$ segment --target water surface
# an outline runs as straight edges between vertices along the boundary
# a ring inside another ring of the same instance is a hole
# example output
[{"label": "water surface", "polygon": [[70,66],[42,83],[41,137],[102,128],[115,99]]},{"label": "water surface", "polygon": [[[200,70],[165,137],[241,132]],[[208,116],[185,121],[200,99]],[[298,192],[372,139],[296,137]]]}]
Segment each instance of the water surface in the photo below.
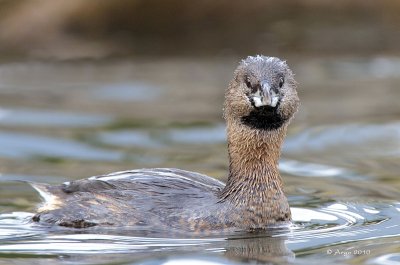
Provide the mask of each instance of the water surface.
[{"label": "water surface", "polygon": [[30,219],[40,198],[28,185],[17,180],[57,183],[104,173],[144,167],[176,167],[200,172],[225,180],[227,168],[225,132],[222,116],[223,91],[237,62],[231,59],[212,61],[173,60],[129,62],[122,61],[97,64],[92,62],[58,63],[41,63],[25,62],[0,65],[0,167],[0,264],[245,264],[251,262],[282,264],[336,264],[400,264],[400,258],[400,169],[400,108],[397,100],[400,96],[398,70],[400,59],[396,57],[347,58],[300,58],[288,61],[297,75],[302,106],[288,133],[280,165],[293,215],[293,225],[288,229],[280,229],[258,234],[237,233],[200,235],[176,233],[172,235],[146,228],[104,229],[92,228],[80,230],[52,227],[42,227],[31,223]]}]

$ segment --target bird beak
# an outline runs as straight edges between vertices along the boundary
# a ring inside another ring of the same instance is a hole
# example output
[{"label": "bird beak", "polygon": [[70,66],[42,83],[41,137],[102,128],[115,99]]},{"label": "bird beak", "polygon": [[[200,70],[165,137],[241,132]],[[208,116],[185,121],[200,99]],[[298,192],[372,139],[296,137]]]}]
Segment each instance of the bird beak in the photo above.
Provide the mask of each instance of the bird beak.
[{"label": "bird beak", "polygon": [[266,81],[265,80],[260,82],[260,88],[252,97],[255,107],[259,107],[266,106],[276,107],[278,103],[279,99],[279,95],[271,88],[270,84]]}]

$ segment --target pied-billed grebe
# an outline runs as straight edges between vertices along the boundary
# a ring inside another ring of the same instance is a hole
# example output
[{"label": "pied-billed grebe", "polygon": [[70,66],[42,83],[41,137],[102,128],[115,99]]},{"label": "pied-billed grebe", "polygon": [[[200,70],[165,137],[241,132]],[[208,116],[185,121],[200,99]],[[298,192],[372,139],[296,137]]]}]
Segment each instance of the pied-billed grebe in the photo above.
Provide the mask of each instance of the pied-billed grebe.
[{"label": "pied-billed grebe", "polygon": [[32,184],[46,200],[32,219],[36,222],[77,228],[95,226],[132,226],[143,225],[166,230],[175,228],[184,231],[204,231],[233,229],[238,230],[264,229],[271,226],[289,223],[291,219],[290,207],[282,189],[282,182],[278,169],[278,162],[281,148],[289,122],[297,110],[299,103],[294,76],[285,62],[275,57],[250,56],[240,63],[225,93],[224,115],[227,125],[229,164],[229,175],[226,185],[216,179],[197,173],[171,168],[141,169],[114,173],[65,183],[60,185]]}]

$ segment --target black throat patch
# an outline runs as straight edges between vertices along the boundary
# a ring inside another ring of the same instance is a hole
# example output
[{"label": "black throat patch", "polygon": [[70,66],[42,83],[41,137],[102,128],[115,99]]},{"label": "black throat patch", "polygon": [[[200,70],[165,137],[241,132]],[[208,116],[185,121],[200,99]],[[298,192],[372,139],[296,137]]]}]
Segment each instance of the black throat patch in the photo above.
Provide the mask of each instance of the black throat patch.
[{"label": "black throat patch", "polygon": [[243,124],[250,127],[254,129],[267,130],[271,130],[280,128],[287,120],[282,117],[277,111],[279,106],[279,103],[276,107],[264,106],[256,108],[247,116],[242,117],[241,120]]}]

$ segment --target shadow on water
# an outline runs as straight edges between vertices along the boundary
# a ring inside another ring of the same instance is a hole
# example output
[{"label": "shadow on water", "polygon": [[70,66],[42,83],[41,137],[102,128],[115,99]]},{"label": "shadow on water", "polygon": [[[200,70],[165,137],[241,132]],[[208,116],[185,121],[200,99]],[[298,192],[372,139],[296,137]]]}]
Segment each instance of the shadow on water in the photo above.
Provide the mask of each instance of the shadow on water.
[{"label": "shadow on water", "polygon": [[[90,228],[81,230],[38,226],[29,221],[39,200],[38,196],[31,188],[17,180],[57,183],[109,172],[142,167],[176,167],[200,172],[224,179],[227,165],[225,131],[221,116],[224,81],[214,75],[230,78],[229,61],[222,63],[165,62],[144,64],[140,66],[122,62],[94,66],[89,64],[35,65],[26,64],[1,66],[0,103],[0,158],[2,174],[0,180],[0,264],[44,264],[217,264],[242,264],[250,262],[281,264],[320,264],[322,258],[325,264],[398,264],[400,248],[400,184],[398,180],[400,164],[400,124],[397,118],[399,112],[397,99],[400,95],[396,85],[397,76],[392,67],[400,60],[379,58],[342,62],[315,59],[304,65],[292,64],[301,79],[300,94],[303,106],[290,130],[284,146],[280,166],[293,215],[293,224],[290,228],[273,230],[266,233],[199,234],[194,235],[152,230],[145,227],[106,229]],[[365,87],[365,83],[382,85],[382,91],[377,94],[373,85]],[[188,65],[198,69],[195,76],[187,74]],[[348,81],[355,85],[354,91],[348,91]],[[383,95],[383,91],[391,91],[391,100]],[[348,98],[339,100],[345,91]],[[320,89],[322,83],[330,89]],[[19,76],[29,76],[26,81]]]}]

